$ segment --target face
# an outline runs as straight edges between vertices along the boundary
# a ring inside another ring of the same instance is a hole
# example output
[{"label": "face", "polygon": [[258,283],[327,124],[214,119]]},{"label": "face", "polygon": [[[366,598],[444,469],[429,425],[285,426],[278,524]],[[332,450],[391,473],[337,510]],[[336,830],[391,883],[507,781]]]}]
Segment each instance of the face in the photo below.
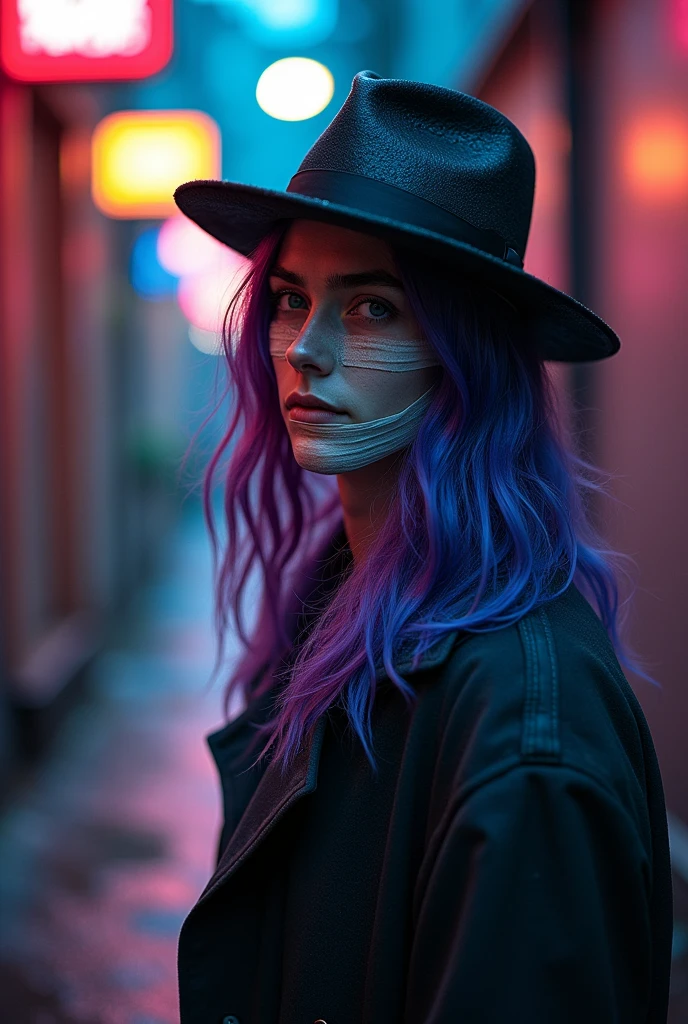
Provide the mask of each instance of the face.
[{"label": "face", "polygon": [[[344,365],[336,359],[333,339],[338,332],[372,335],[381,340],[422,338],[421,330],[409,306],[387,243],[371,235],[316,221],[294,220],[285,235],[268,280],[273,300],[273,321],[287,325],[299,332],[282,358],[273,358],[282,414],[291,437],[299,428],[299,417],[321,422],[365,422],[398,413],[418,398],[438,379],[439,367],[427,367],[400,372]],[[286,408],[285,401],[292,392],[312,395],[341,411],[329,413]],[[370,281],[336,283],[335,288],[327,279],[334,275],[371,275]]]}]

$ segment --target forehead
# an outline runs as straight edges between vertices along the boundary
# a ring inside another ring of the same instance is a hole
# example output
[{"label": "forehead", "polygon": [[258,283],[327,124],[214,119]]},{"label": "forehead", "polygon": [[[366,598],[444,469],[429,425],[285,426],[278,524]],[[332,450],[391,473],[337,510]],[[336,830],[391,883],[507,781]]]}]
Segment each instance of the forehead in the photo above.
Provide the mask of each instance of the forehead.
[{"label": "forehead", "polygon": [[385,267],[394,270],[394,262],[390,248],[384,240],[370,234],[324,222],[297,218],[291,223],[284,236],[277,256],[278,262],[291,267],[297,263],[322,266],[325,261],[329,269],[336,265],[339,270],[345,262],[350,271],[365,265]]}]

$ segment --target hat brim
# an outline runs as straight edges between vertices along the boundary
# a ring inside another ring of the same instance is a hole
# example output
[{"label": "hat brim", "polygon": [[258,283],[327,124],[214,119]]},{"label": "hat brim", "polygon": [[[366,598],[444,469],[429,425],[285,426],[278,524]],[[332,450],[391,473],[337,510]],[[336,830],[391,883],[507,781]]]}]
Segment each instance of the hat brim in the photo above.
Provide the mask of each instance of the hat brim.
[{"label": "hat brim", "polygon": [[478,275],[518,307],[527,317],[530,339],[541,359],[559,362],[592,362],[610,357],[620,350],[620,340],[611,328],[598,316],[574,298],[519,268],[468,244],[420,227],[313,197],[234,182],[211,180],[197,180],[183,183],[174,191],[174,200],[182,212],[210,235],[247,257],[278,220],[302,218],[326,222],[376,235],[388,241],[408,245],[429,256],[448,261],[467,272]]}]

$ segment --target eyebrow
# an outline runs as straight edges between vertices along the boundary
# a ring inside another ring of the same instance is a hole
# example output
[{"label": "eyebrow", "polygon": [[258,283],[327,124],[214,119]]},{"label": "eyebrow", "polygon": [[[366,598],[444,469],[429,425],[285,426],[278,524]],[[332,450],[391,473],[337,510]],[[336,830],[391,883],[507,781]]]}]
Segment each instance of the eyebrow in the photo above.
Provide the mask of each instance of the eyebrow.
[{"label": "eyebrow", "polygon": [[[404,291],[402,282],[392,274],[382,268],[373,270],[347,274],[333,273],[326,278],[326,287],[330,290],[369,285],[386,285]],[[275,277],[306,288],[306,280],[299,274],[279,265],[275,265],[270,272],[270,277]]]}]

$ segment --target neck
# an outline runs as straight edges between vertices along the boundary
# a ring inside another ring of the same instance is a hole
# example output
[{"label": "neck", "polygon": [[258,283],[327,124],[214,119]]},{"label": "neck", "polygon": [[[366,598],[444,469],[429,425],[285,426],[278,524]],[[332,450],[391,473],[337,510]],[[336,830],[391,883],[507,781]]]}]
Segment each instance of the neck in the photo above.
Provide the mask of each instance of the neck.
[{"label": "neck", "polygon": [[395,452],[369,465],[344,473],[338,474],[337,478],[346,536],[355,563],[362,562],[386,517],[389,504],[394,495],[397,485],[401,453]]}]

